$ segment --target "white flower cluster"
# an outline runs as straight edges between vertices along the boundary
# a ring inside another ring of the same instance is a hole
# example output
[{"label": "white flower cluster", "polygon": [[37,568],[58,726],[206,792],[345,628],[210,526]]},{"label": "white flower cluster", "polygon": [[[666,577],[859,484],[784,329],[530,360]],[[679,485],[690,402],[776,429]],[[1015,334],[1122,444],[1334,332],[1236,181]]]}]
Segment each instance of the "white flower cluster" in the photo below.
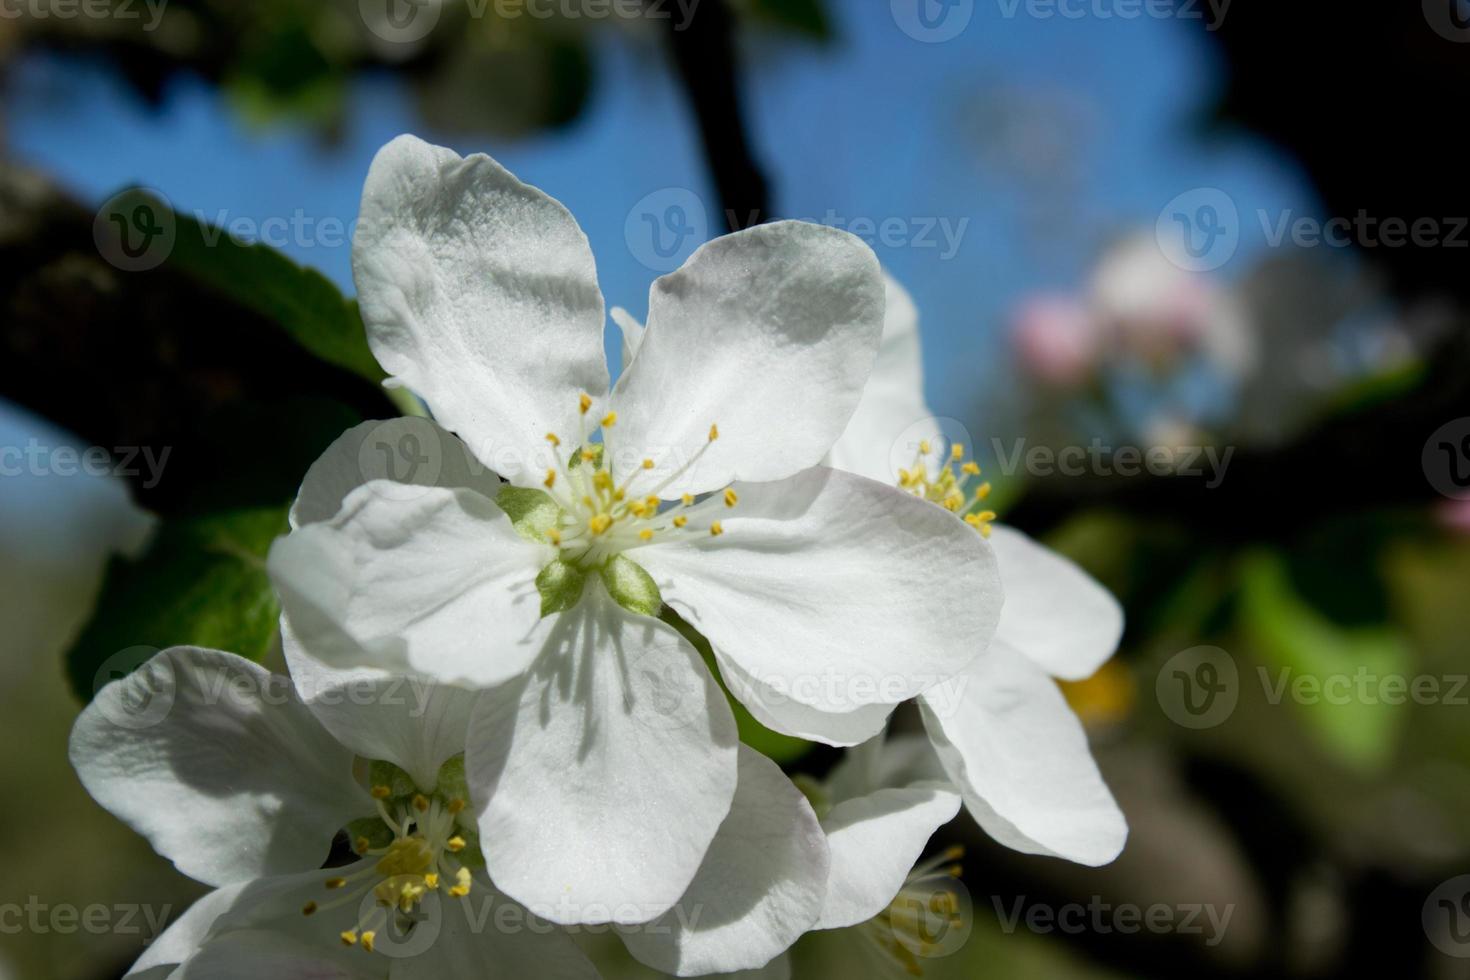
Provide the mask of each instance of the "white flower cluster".
[{"label": "white flower cluster", "polygon": [[[270,564],[294,695],[271,697],[267,672],[229,653],[177,647],[104,689],[75,725],[71,758],[90,793],[190,876],[216,888],[149,949],[130,977],[596,977],[570,931],[613,927],[637,960],[676,976],[761,970],[787,976],[784,952],[805,932],[893,921],[893,902],[948,859],[919,863],[931,835],[964,806],[994,838],[1019,850],[1099,865],[1119,853],[1127,828],[1053,679],[1088,677],[1115,649],[1123,623],[1116,602],[1073,565],[975,509],[987,490],[961,451],[919,441],[913,467],[889,472],[892,436],[925,416],[915,307],[857,237],[813,224],[780,222],[714,240],[652,286],[646,327],[619,309],[626,368],[612,386],[604,355],[605,310],[587,240],[566,208],[484,156],[465,158],[405,135],[381,150],[366,179],[353,270],[370,343],[385,371],[428,403],[434,418],[365,424],[343,435],[310,470]],[[728,693],[767,728],[852,751],[826,782],[794,781],[739,739]],[[432,466],[385,478],[363,465],[384,426],[437,447]],[[929,737],[885,738],[889,713],[917,698]],[[131,704],[166,694],[170,708],[154,725],[120,725]],[[407,677],[420,697],[387,697]]]}]

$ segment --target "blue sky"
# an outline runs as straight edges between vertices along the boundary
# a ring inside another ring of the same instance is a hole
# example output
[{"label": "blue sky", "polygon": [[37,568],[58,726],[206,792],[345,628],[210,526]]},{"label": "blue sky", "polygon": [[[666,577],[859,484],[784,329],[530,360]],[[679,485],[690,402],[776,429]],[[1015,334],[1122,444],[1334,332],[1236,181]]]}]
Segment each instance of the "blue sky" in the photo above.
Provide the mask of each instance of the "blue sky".
[{"label": "blue sky", "polygon": [[[997,337],[1008,308],[1029,290],[1074,286],[1108,237],[1152,224],[1166,201],[1194,187],[1221,187],[1246,209],[1302,209],[1307,193],[1299,177],[1269,149],[1240,137],[1204,142],[1195,134],[1219,79],[1199,25],[1153,19],[1035,17],[1005,0],[976,0],[970,24],[953,40],[924,44],[900,30],[887,2],[833,2],[839,40],[825,47],[760,34],[744,39],[749,126],[782,215],[829,221],[861,233],[888,224],[888,236],[872,242],[881,259],[914,293],[924,316],[929,394],[937,412],[967,417],[1005,382],[1007,360]],[[408,98],[386,77],[367,77],[356,87],[343,143],[328,149],[303,129],[248,127],[203,83],[184,81],[171,88],[161,112],[145,106],[101,67],[33,57],[16,74],[8,118],[11,150],[96,204],[124,185],[139,183],[158,189],[178,208],[211,218],[353,220],[367,163],[380,145],[402,131],[437,138],[417,120]],[[705,212],[706,227],[720,224],[686,107],[655,47],[607,30],[598,42],[595,93],[587,112],[569,129],[520,141],[443,139],[462,152],[489,151],[523,178],[565,201],[591,237],[607,299],[641,314],[658,259],[638,237],[640,212],[661,214],[671,200]],[[308,238],[287,242],[285,250],[351,289],[348,248]]]}]

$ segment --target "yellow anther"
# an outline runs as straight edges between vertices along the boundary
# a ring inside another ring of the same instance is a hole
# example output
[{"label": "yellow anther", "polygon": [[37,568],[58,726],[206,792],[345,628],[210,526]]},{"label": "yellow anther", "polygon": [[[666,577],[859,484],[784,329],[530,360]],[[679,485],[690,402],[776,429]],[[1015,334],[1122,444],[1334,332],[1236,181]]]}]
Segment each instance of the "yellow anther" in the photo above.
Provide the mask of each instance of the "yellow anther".
[{"label": "yellow anther", "polygon": [[584,393],[580,395],[579,404],[581,414],[586,414],[591,408],[593,401],[591,397],[588,394]]},{"label": "yellow anther", "polygon": [[580,454],[582,461],[588,463],[594,463],[597,457],[596,452],[590,449],[583,449]]},{"label": "yellow anther", "polygon": [[392,795],[392,791],[390,787],[385,785],[376,785],[371,788],[371,795],[374,799],[381,800],[386,800]]},{"label": "yellow anther", "polygon": [[554,447],[560,447],[561,441],[555,433],[550,432],[546,434],[545,439]]},{"label": "yellow anther", "polygon": [[428,889],[437,890],[439,886],[440,879],[438,873],[429,873],[424,876],[425,885]]},{"label": "yellow anther", "polygon": [[471,872],[466,868],[461,867],[456,874],[456,885],[449,889],[449,894],[454,897],[463,897],[469,894],[471,890]]},{"label": "yellow anther", "polygon": [[554,528],[547,529],[546,535],[549,542],[555,546],[560,546],[562,539],[559,531]]},{"label": "yellow anther", "polygon": [[712,424],[709,430],[708,439],[711,443],[719,438],[719,432],[716,424]]},{"label": "yellow anther", "polygon": [[961,471],[966,474],[973,475],[980,475],[981,469],[978,464],[973,461],[968,461],[961,465]]},{"label": "yellow anther", "polygon": [[957,512],[964,506],[964,498],[962,494],[956,492],[948,494],[942,502],[943,506],[948,510],[952,512]]},{"label": "yellow anther", "polygon": [[681,502],[686,506],[690,506],[693,504],[695,499],[693,495],[686,493],[681,496]]},{"label": "yellow anther", "polygon": [[605,532],[612,524],[612,519],[607,513],[599,513],[591,518],[588,523],[589,528],[594,535],[599,535]]},{"label": "yellow anther", "polygon": [[317,911],[318,907],[317,903],[314,901],[307,901],[300,912],[304,916],[311,916]]},{"label": "yellow anther", "polygon": [[598,470],[594,475],[593,482],[595,487],[600,490],[607,490],[611,488],[612,484],[611,475],[605,470]]},{"label": "yellow anther", "polygon": [[413,807],[421,813],[427,812],[430,806],[430,802],[428,798],[421,794],[416,794],[413,798],[412,803]]},{"label": "yellow anther", "polygon": [[629,510],[634,516],[643,517],[647,514],[648,507],[641,501],[634,501],[628,505]]},{"label": "yellow anther", "polygon": [[343,944],[347,946],[353,946],[357,944],[358,940],[358,933],[354,930],[349,930],[340,933],[340,938]]},{"label": "yellow anther", "polygon": [[927,440],[922,440],[919,444],[919,451],[921,455],[928,455],[932,450],[931,443]]},{"label": "yellow anther", "polygon": [[452,815],[456,815],[466,809],[467,805],[466,800],[459,798],[453,798],[446,805],[446,811]]},{"label": "yellow anther", "polygon": [[614,501],[621,502],[625,497],[625,488],[617,488],[613,494]]},{"label": "yellow anther", "polygon": [[964,458],[965,450],[963,446],[959,444],[952,444],[951,449],[951,460],[958,461]]},{"label": "yellow anther", "polygon": [[344,887],[347,883],[347,879],[343,877],[336,877],[326,880],[325,887],[329,890],[335,890]]},{"label": "yellow anther", "polygon": [[728,487],[724,492],[723,496],[724,502],[727,507],[733,508],[738,503],[738,497],[735,491]]},{"label": "yellow anther", "polygon": [[554,469],[548,469],[543,482],[545,487],[549,489],[553,487],[556,481],[557,474]]},{"label": "yellow anther", "polygon": [[723,534],[723,528],[721,522],[715,520],[710,526],[710,534],[713,536],[718,536]]},{"label": "yellow anther", "polygon": [[648,541],[652,539],[654,535],[653,529],[645,528],[639,531],[639,538],[644,541]]},{"label": "yellow anther", "polygon": [[362,932],[361,939],[362,947],[365,951],[370,953],[374,951],[374,945],[376,933],[370,930]]},{"label": "yellow anther", "polygon": [[965,853],[965,847],[960,844],[950,845],[943,853],[942,859],[946,861],[956,861],[964,857]]},{"label": "yellow anther", "polygon": [[992,491],[992,486],[990,482],[986,482],[977,488],[975,495],[977,500],[983,500],[989,497]]},{"label": "yellow anther", "polygon": [[617,421],[617,413],[614,411],[610,411],[604,415],[600,423],[602,427],[611,427],[615,425]]},{"label": "yellow anther", "polygon": [[453,853],[458,853],[466,848],[467,843],[463,837],[459,836],[455,836],[448,840],[445,844],[446,849]]},{"label": "yellow anther", "polygon": [[687,523],[687,517],[683,515],[678,515],[673,518],[672,523],[677,528],[683,528]]},{"label": "yellow anther", "polygon": [[371,842],[366,836],[360,836],[355,839],[353,847],[355,852],[360,855],[366,853],[371,847]]},{"label": "yellow anther", "polygon": [[641,464],[642,468],[646,470],[653,469],[655,465],[654,460],[650,458],[643,459]]}]

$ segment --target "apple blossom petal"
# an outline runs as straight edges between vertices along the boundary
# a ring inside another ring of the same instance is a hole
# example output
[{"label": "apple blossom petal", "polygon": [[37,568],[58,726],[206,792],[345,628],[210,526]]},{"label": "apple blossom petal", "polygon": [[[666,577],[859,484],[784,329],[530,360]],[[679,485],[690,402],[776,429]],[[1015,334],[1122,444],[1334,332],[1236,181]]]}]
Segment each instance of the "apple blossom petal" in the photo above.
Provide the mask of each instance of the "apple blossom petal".
[{"label": "apple blossom petal", "polygon": [[1093,674],[1116,650],[1123,631],[1123,611],[1115,598],[1076,564],[1015,529],[992,524],[991,543],[998,558],[1006,598],[995,637],[1023,653],[1050,675],[1069,680],[1081,680]]},{"label": "apple blossom petal", "polygon": [[394,383],[405,385],[425,399],[439,423],[456,433],[511,481],[527,487],[540,482],[540,464],[533,456],[547,432],[575,433],[580,393],[604,396],[609,381],[603,345],[604,308],[589,242],[570,213],[556,200],[520,181],[487,155],[465,157],[405,134],[381,148],[368,173],[353,248],[353,271],[370,346]]},{"label": "apple blossom petal", "polygon": [[366,759],[389,761],[410,775],[419,789],[431,793],[443,762],[464,752],[469,719],[478,692],[434,683],[422,677],[368,668],[345,670],[329,667],[305,652],[288,623],[283,623],[282,636],[285,655],[296,690],[316,718],[336,739]]},{"label": "apple blossom petal", "polygon": [[282,601],[283,615],[298,642],[312,656],[338,668],[369,667],[421,675],[441,683],[483,687],[521,674],[537,651],[528,638],[540,615],[540,601],[534,582],[539,569],[554,557],[549,547],[518,536],[506,514],[485,497],[470,490],[427,487],[411,499],[395,499],[384,492],[385,481],[374,481],[347,494],[340,512],[331,520],[307,525],[274,543],[267,564]]},{"label": "apple blossom petal", "polygon": [[628,613],[614,603],[599,583],[592,583],[576,607],[544,620],[537,633],[546,647],[525,679],[486,691],[473,711],[465,767],[486,849],[487,867],[497,886],[544,918],[560,923],[648,920],[662,914],[685,892],[729,808],[737,783],[736,727],[727,702],[693,647],[661,621]]},{"label": "apple blossom petal", "polygon": [[924,694],[919,701],[927,730],[951,779],[962,790],[967,808],[984,829],[1000,843],[1025,853],[1054,855],[1093,867],[1108,863],[1120,853],[1127,836],[1127,824],[1090,755],[1087,736],[1053,680],[1021,652],[998,638],[987,655],[978,659],[960,676]]},{"label": "apple blossom petal", "polygon": [[70,739],[70,758],[83,784],[96,801],[148,839],[155,849],[193,879],[218,886],[266,875],[318,867],[329,853],[334,833],[351,820],[371,812],[372,802],[352,778],[352,752],[335,741],[296,697],[287,680],[233,654],[179,646],[159,653],[134,673],[108,684],[78,718]]},{"label": "apple blossom petal", "polygon": [[472,489],[492,499],[497,496],[501,482],[495,473],[475,458],[467,445],[429,419],[409,416],[386,420],[363,422],[341,434],[309,468],[290,513],[291,528],[329,520],[340,510],[345,497],[353,490],[377,479],[401,486],[380,485],[380,489],[392,499],[413,499],[422,487],[434,486]]},{"label": "apple blossom petal", "polygon": [[[661,492],[667,498],[721,488],[736,480],[778,480],[819,462],[838,438],[857,404],[876,355],[883,319],[883,286],[877,259],[861,240],[840,230],[799,222],[777,222],[719,238],[700,247],[678,271],[657,280],[651,289],[648,322],[635,358],[621,376],[611,399],[619,421],[609,440],[619,482],[646,457],[654,460],[663,478],[702,449],[700,458]],[[719,440],[708,443],[711,426],[718,424]]]},{"label": "apple blossom petal", "polygon": [[149,944],[144,952],[125,975],[123,980],[160,980],[171,975],[178,966],[192,957],[211,933],[217,920],[232,907],[249,882],[242,882],[206,893],[198,899]]},{"label": "apple blossom petal", "polygon": [[739,781],[733,802],[692,883],[673,909],[650,924],[620,930],[629,951],[648,966],[680,977],[763,967],[790,947],[816,920],[825,898],[829,864],[827,842],[810,804],[777,765],[744,744],[739,748]]},{"label": "apple blossom petal", "polygon": [[273,932],[244,930],[227,934],[206,944],[199,953],[171,976],[170,980],[260,980],[266,976],[274,980],[387,980],[389,959],[368,955],[359,950],[333,949],[326,942],[319,946]]},{"label": "apple blossom petal", "polygon": [[[733,662],[749,677],[802,705],[842,716],[868,705],[894,705],[953,675],[983,651],[997,621],[1002,593],[994,555],[983,538],[943,509],[899,491],[841,471],[815,467],[782,482],[735,485],[739,504],[727,510],[717,498],[698,505],[690,515],[691,529],[719,516],[723,534],[674,536],[628,553],[653,576],[667,602],[707,637],[724,662]],[[817,730],[809,733],[837,743],[853,740],[851,718]]]},{"label": "apple blossom petal", "polygon": [[828,712],[801,703],[749,675],[735,662],[723,656],[716,649],[715,654],[722,678],[732,695],[739,700],[762,725],[774,731],[794,737],[840,747],[856,745],[872,738],[883,730],[893,709],[892,704],[865,704],[844,712]]},{"label": "apple blossom petal", "polygon": [[[825,460],[828,465],[887,484],[898,483],[895,449],[905,434],[915,441],[929,439],[937,446],[944,435],[924,399],[922,357],[918,327],[919,314],[910,296],[898,282],[885,274],[886,305],[882,338],[874,367],[855,412]],[[915,449],[902,447],[897,466],[910,467]],[[918,432],[908,431],[918,425]]]}]

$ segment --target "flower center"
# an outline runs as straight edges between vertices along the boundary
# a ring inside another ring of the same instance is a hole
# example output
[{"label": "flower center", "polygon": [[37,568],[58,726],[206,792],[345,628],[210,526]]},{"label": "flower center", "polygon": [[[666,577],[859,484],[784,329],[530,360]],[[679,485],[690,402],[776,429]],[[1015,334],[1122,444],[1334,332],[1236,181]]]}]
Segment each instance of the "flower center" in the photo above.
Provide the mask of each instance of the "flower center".
[{"label": "flower center", "polygon": [[[557,520],[545,533],[546,539],[560,550],[560,558],[585,571],[605,565],[613,557],[627,550],[669,535],[702,531],[716,537],[724,532],[720,520],[698,529],[690,526],[687,511],[696,501],[689,493],[667,507],[659,494],[695,465],[719,435],[718,426],[711,424],[706,443],[671,474],[659,478],[653,458],[645,458],[620,485],[615,479],[611,466],[610,432],[617,422],[616,412],[609,412],[589,431],[588,416],[593,399],[584,393],[580,399],[580,426],[575,450],[568,459],[562,453],[563,438],[556,433],[547,433],[556,465],[547,470],[542,485],[562,511]],[[725,489],[722,496],[727,507],[734,507],[738,499],[733,489]],[[591,441],[600,434],[601,442]]]},{"label": "flower center", "polygon": [[935,464],[931,474],[929,457],[934,455],[931,443],[926,439],[920,443],[911,469],[900,469],[898,486],[916,496],[937,504],[954,513],[963,515],[963,519],[987,539],[991,533],[990,524],[998,517],[993,510],[976,508],[991,494],[992,487],[989,481],[981,482],[970,491],[970,483],[981,475],[981,468],[972,460],[965,460],[965,448],[957,443],[952,444],[949,453]]},{"label": "flower center", "polygon": [[923,976],[921,960],[939,954],[950,932],[964,925],[963,914],[953,884],[963,871],[956,861],[963,857],[963,847],[957,845],[915,867],[898,893],[887,908],[858,928],[893,964],[912,976]]},{"label": "flower center", "polygon": [[330,892],[346,891],[341,897],[322,905],[310,900],[301,910],[307,916],[357,902],[361,905],[370,892],[374,901],[354,928],[340,933],[341,943],[373,952],[377,933],[396,916],[408,919],[428,893],[442,890],[452,897],[463,898],[471,892],[472,875],[465,862],[482,860],[477,849],[470,844],[475,835],[473,828],[460,826],[460,817],[467,805],[461,794],[429,796],[420,792],[395,796],[394,787],[385,783],[374,785],[371,790],[378,812],[377,818],[356,822],[349,830],[357,832],[351,846],[362,859],[344,870],[344,875],[327,879],[324,887]]}]

